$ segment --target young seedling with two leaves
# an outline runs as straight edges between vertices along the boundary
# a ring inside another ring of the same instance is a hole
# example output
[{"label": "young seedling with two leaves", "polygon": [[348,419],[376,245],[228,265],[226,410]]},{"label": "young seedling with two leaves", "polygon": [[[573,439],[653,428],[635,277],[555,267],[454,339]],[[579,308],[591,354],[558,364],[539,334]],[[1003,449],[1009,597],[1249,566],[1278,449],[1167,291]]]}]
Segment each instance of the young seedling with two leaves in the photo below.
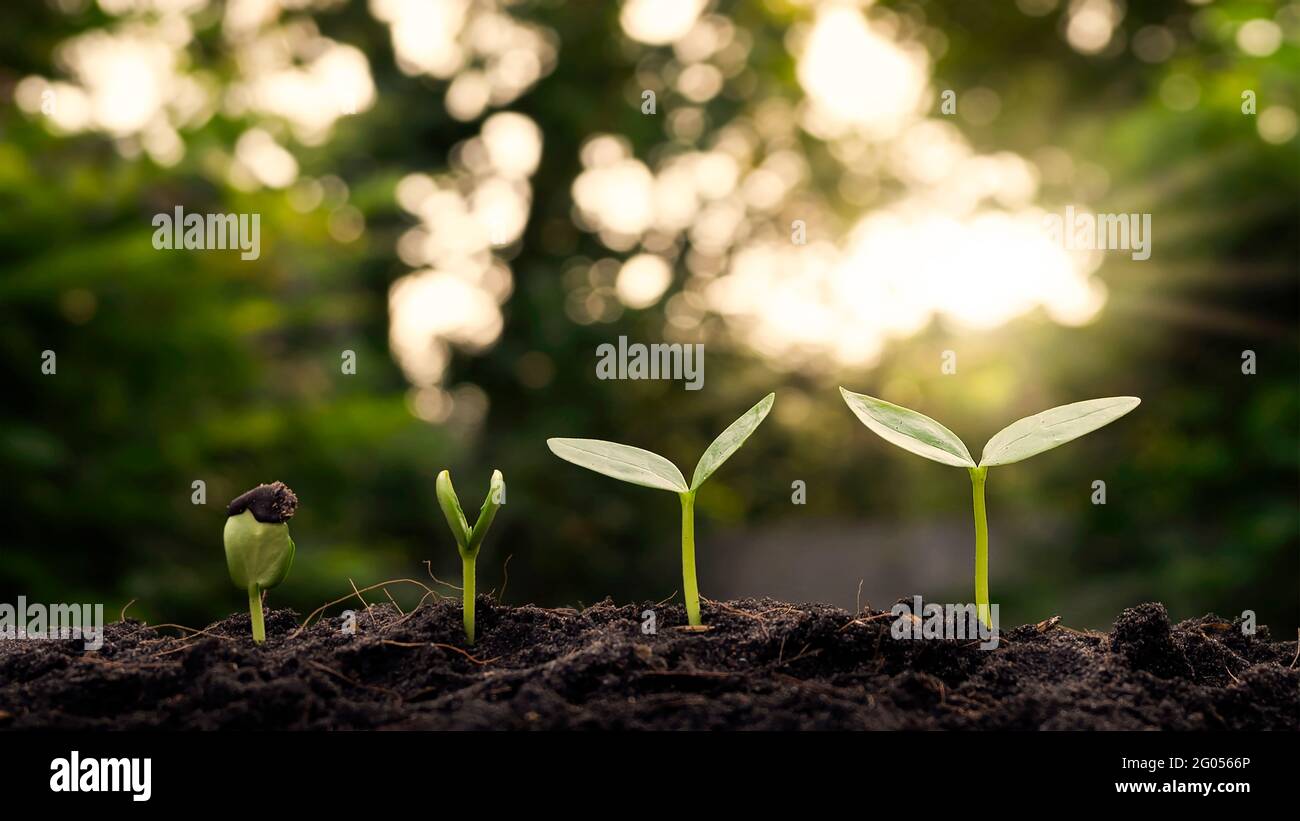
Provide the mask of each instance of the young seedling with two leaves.
[{"label": "young seedling with two leaves", "polygon": [[979,464],[975,463],[963,442],[947,428],[927,416],[864,394],[853,393],[841,387],[841,393],[852,412],[873,432],[893,445],[940,463],[969,469],[972,485],[976,543],[975,580],[976,604],[981,622],[990,627],[988,583],[988,537],[984,491],[987,472],[990,467],[1018,462],[1085,435],[1125,415],[1141,402],[1138,397],[1108,397],[1063,405],[1014,422],[995,435],[985,446]]},{"label": "young seedling with two leaves", "polygon": [[468,643],[472,645],[475,641],[475,606],[476,584],[475,565],[478,552],[499,508],[505,501],[505,485],[502,473],[498,470],[493,471],[488,492],[475,523],[471,529],[459,502],[448,471],[444,469],[438,476],[436,482],[436,493],[439,504],[448,522],[462,559],[463,573],[463,620]]},{"label": "young seedling with two leaves", "polygon": [[705,481],[743,444],[769,413],[774,401],[774,394],[769,394],[733,423],[711,443],[699,461],[689,487],[678,468],[670,461],[652,452],[622,444],[592,439],[553,438],[546,441],[553,453],[563,459],[596,472],[637,485],[678,493],[682,512],[682,567],[685,602],[689,625],[701,626],[700,609],[695,564],[694,523],[694,506],[696,494]]}]

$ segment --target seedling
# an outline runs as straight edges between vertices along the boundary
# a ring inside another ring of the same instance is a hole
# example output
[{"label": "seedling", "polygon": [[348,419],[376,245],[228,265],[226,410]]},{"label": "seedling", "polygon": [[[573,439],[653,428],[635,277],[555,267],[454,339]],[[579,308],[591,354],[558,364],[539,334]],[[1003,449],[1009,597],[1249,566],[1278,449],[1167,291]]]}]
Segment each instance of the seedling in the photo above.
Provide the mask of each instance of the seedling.
[{"label": "seedling", "polygon": [[279,481],[260,485],[234,499],[228,506],[228,518],[224,528],[224,547],[229,572],[234,585],[247,591],[253,639],[259,644],[265,641],[265,633],[262,597],[264,592],[279,585],[287,576],[292,565],[296,549],[288,529],[288,521],[296,512],[298,499],[291,489]]},{"label": "seedling", "polygon": [[841,387],[841,392],[850,409],[873,432],[892,444],[916,454],[943,464],[967,468],[971,477],[976,538],[975,577],[976,604],[981,621],[990,627],[988,584],[988,536],[985,506],[985,481],[989,467],[1018,462],[1085,435],[1125,415],[1141,402],[1138,397],[1109,397],[1063,405],[1017,421],[1003,429],[987,442],[977,466],[964,443],[948,429],[934,420],[919,413],[866,395],[851,392]]},{"label": "seedling", "polygon": [[468,524],[453,486],[449,472],[444,469],[438,476],[436,482],[436,493],[438,501],[450,527],[462,559],[463,573],[462,589],[463,593],[463,621],[468,644],[475,643],[475,606],[476,584],[475,565],[478,552],[499,508],[505,501],[505,485],[502,473],[498,470],[494,470],[491,477],[489,490],[472,530]]},{"label": "seedling", "polygon": [[599,473],[637,485],[676,492],[680,500],[682,512],[682,566],[685,603],[690,625],[697,626],[701,623],[695,563],[694,524],[693,512],[696,493],[703,484],[747,439],[765,418],[773,405],[775,394],[769,394],[732,424],[712,442],[700,459],[689,487],[678,468],[670,461],[654,453],[630,446],[601,440],[558,438],[547,439],[548,447],[560,458]]}]

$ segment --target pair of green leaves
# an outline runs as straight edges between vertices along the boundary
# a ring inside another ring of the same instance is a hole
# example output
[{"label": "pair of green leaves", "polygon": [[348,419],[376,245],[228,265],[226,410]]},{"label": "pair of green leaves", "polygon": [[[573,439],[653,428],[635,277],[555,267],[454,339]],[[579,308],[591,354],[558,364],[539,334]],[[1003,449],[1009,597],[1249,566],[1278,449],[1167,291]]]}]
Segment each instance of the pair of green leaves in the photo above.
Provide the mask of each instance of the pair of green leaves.
[{"label": "pair of green leaves", "polygon": [[448,471],[443,469],[436,479],[436,496],[462,556],[468,558],[476,556],[501,504],[505,502],[505,485],[502,473],[498,470],[494,470],[491,477],[489,491],[483,503],[476,521],[471,529],[462,509]]},{"label": "pair of green leaves", "polygon": [[246,590],[252,585],[256,585],[259,591],[272,589],[283,582],[292,567],[296,549],[286,523],[264,523],[255,519],[252,512],[245,511],[228,518],[223,533],[228,570],[232,581],[239,589]]},{"label": "pair of green leaves", "polygon": [[689,486],[678,468],[670,461],[652,452],[623,444],[594,439],[550,438],[546,442],[554,454],[569,462],[628,483],[680,493],[693,493],[729,458],[737,451],[765,418],[773,405],[775,394],[771,393],[746,412],[713,441],[700,459]]},{"label": "pair of green leaves", "polygon": [[997,466],[1017,462],[1054,448],[1087,434],[1127,414],[1141,402],[1138,397],[1109,397],[1067,404],[1016,421],[992,437],[985,446],[979,464],[974,461],[964,443],[951,431],[933,419],[911,410],[870,396],[851,392],[841,387],[841,392],[849,408],[871,430],[885,440],[905,450],[943,464],[969,468]]},{"label": "pair of green leaves", "polygon": [[[840,388],[849,409],[872,431],[894,445],[943,464],[971,468],[1011,464],[1059,446],[1094,431],[1130,412],[1141,402],[1138,397],[1112,397],[1083,401],[1061,406],[1016,421],[988,440],[978,465],[961,439],[940,423],[918,412],[863,394]],[[655,453],[638,448],[602,440],[549,438],[548,447],[562,459],[628,483],[680,493],[694,493],[748,438],[771,410],[775,394],[769,394],[720,434],[701,457],[689,486],[676,465]]]}]

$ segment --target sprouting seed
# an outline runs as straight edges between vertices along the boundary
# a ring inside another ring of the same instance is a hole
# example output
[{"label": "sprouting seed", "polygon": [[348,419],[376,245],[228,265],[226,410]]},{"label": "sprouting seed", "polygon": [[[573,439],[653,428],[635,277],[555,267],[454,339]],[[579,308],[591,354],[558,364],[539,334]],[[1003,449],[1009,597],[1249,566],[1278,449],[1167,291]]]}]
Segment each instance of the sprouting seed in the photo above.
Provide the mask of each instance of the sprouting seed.
[{"label": "sprouting seed", "polygon": [[892,444],[916,454],[943,464],[967,468],[971,477],[976,538],[975,591],[977,609],[984,624],[990,627],[988,583],[988,537],[984,489],[989,467],[1014,463],[1051,449],[1091,432],[1127,414],[1141,402],[1138,397],[1108,397],[1063,405],[1017,421],[1006,427],[987,442],[977,466],[964,443],[953,433],[935,420],[916,412],[867,395],[853,393],[841,387],[841,392],[850,409],[872,431]]},{"label": "sprouting seed", "polygon": [[259,644],[265,641],[265,632],[262,599],[263,592],[279,585],[287,576],[292,565],[296,549],[288,529],[288,521],[297,512],[298,500],[293,491],[281,482],[260,485],[237,497],[228,506],[228,518],[223,532],[226,560],[233,584],[247,591],[253,639]]},{"label": "sprouting seed", "polygon": [[696,494],[705,481],[741,446],[765,418],[773,405],[775,394],[769,394],[732,424],[712,442],[699,461],[689,487],[677,466],[665,458],[643,449],[601,440],[560,438],[547,439],[548,447],[560,458],[599,473],[637,485],[676,492],[680,500],[682,512],[682,566],[685,601],[689,624],[697,626],[701,624],[694,550],[694,505]]},{"label": "sprouting seed", "polygon": [[476,521],[471,529],[462,510],[448,471],[443,469],[438,476],[436,482],[436,493],[439,504],[447,520],[462,559],[463,575],[463,621],[468,644],[475,643],[475,606],[476,584],[475,565],[478,552],[501,504],[505,503],[505,485],[502,473],[498,470],[493,471],[488,492]]}]

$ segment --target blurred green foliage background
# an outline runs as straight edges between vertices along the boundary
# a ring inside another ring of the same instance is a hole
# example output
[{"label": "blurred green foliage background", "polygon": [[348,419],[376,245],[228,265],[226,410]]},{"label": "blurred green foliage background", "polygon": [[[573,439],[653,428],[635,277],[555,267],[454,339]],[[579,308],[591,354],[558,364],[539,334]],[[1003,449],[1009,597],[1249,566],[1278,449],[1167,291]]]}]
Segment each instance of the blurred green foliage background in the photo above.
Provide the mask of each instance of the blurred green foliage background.
[{"label": "blurred green foliage background", "polygon": [[[669,495],[619,484],[560,462],[545,449],[547,436],[602,437],[650,448],[689,470],[713,436],[770,389],[779,393],[772,417],[700,496],[697,525],[704,596],[770,595],[882,606],[916,591],[943,601],[967,601],[973,554],[967,476],[888,447],[855,421],[837,395],[840,384],[920,410],[957,431],[975,453],[1003,424],[1054,405],[1104,395],[1141,395],[1139,410],[1091,437],[989,477],[993,595],[1007,624],[1061,614],[1069,625],[1105,628],[1123,606],[1161,599],[1177,618],[1250,609],[1284,636],[1300,624],[1300,154],[1296,132],[1300,4],[1265,2],[886,2],[852,5],[884,39],[919,43],[928,51],[924,117],[951,122],[974,152],[1025,156],[1042,171],[1034,200],[1048,210],[1084,200],[1098,212],[1153,214],[1152,259],[1108,251],[1090,277],[1106,286],[1106,303],[1083,325],[1060,324],[1040,307],[979,328],[937,314],[912,334],[890,336],[870,362],[771,353],[699,300],[674,302],[713,262],[691,258],[691,239],[661,240],[675,276],[665,296],[640,310],[573,295],[599,285],[599,260],[632,257],[636,243],[607,245],[573,197],[592,135],[620,134],[632,156],[649,163],[693,147],[708,149],[729,124],[758,120],[765,100],[800,105],[809,92],[796,55],[822,10],[816,3],[714,1],[703,11],[741,43],[713,95],[679,80],[690,49],[639,40],[622,3],[469,3],[467,17],[492,12],[542,33],[554,57],[507,103],[448,113],[449,74],[404,69],[378,2],[277,2],[243,29],[231,22],[233,2],[29,2],[8,8],[0,40],[0,356],[6,377],[0,421],[0,477],[8,510],[0,550],[0,596],[99,601],[151,620],[205,624],[243,606],[226,576],[220,537],[226,501],[259,482],[282,479],[300,494],[295,570],[271,601],[307,611],[358,586],[396,577],[455,579],[456,553],[432,495],[435,473],[449,466],[466,506],[476,509],[492,468],[505,472],[509,497],[479,562],[481,590],[506,587],[506,601],[554,605],[664,598],[678,588],[677,503]],[[397,249],[418,218],[398,204],[398,183],[412,174],[452,174],[465,144],[498,107],[526,115],[543,135],[522,234],[493,252],[512,277],[498,332],[484,344],[455,345],[440,377],[416,386],[391,353],[389,288],[415,268]],[[193,75],[214,99],[249,77],[238,30],[284,39],[303,26],[364,54],[374,99],[329,123],[322,139],[299,139],[288,116],[226,104],[175,128],[183,153],[124,129],[64,126],[23,100],[76,75],[64,44],[95,31],[184,19],[177,73]],[[781,144],[807,168],[798,190],[766,219],[776,236],[805,213],[810,235],[842,244],[855,222],[907,194],[888,158],[851,171],[829,140],[799,128]],[[595,378],[595,347],[618,338],[706,342],[706,389],[691,393],[675,382],[604,382]],[[180,204],[193,213],[260,213],[262,257],[242,262],[234,251],[155,251],[151,218]],[[295,157],[291,184],[249,183],[236,170],[240,137],[262,128]],[[419,42],[471,36],[436,16],[408,31]],[[889,77],[855,76],[848,61],[845,93],[869,93]],[[957,90],[958,115],[940,113],[940,90]],[[655,114],[643,113],[641,90],[660,83]],[[1093,480],[1107,482],[1107,504],[1091,504]],[[807,483],[807,505],[790,503],[794,480]],[[342,351],[357,353],[356,375],[341,373]],[[44,350],[57,353],[57,374],[41,373]],[[955,375],[939,369],[947,350],[959,355]],[[206,482],[206,505],[192,504],[194,481]],[[1244,350],[1257,356],[1257,374],[1242,374]],[[1244,89],[1258,99],[1255,113],[1242,113]],[[984,105],[962,117],[963,94]],[[996,255],[971,270],[999,271]]]}]

